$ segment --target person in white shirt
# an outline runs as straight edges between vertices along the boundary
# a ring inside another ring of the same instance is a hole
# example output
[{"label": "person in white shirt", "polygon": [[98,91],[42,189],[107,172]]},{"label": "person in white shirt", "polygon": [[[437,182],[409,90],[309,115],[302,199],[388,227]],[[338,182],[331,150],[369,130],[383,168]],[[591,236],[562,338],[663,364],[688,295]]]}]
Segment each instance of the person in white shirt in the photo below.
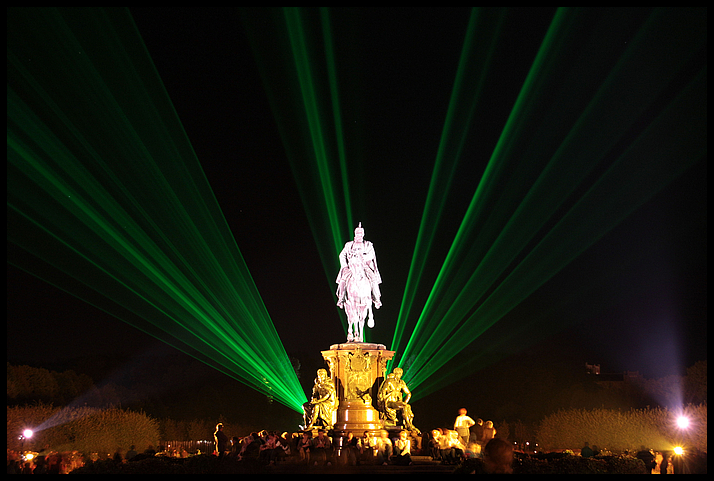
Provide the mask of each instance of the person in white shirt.
[{"label": "person in white shirt", "polygon": [[406,431],[401,431],[398,438],[394,441],[394,455],[392,458],[393,463],[397,465],[412,465],[411,454],[411,442]]},{"label": "person in white shirt", "polygon": [[464,446],[468,444],[469,440],[470,432],[469,428],[475,424],[475,422],[472,418],[468,416],[466,408],[461,408],[457,417],[454,424],[454,430],[458,432],[459,436],[461,439]]},{"label": "person in white shirt", "polygon": [[382,429],[380,438],[378,438],[377,443],[377,463],[380,464],[387,465],[393,453],[393,445],[389,435],[388,431]]}]

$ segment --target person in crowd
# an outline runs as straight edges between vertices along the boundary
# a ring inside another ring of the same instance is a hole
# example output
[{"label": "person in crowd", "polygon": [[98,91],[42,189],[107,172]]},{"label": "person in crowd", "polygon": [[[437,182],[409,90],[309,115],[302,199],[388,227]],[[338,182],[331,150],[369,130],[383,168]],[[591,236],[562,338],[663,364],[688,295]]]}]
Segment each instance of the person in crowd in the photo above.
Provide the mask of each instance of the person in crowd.
[{"label": "person in crowd", "polygon": [[320,429],[318,432],[318,436],[313,439],[310,453],[311,461],[315,465],[322,464],[331,465],[330,458],[331,460],[331,442],[324,429]]},{"label": "person in crowd", "polygon": [[275,464],[276,461],[277,451],[276,437],[274,433],[267,433],[266,431],[264,440],[266,441],[260,446],[259,451],[259,460],[264,464]]},{"label": "person in crowd", "polygon": [[260,447],[262,443],[260,442],[258,434],[254,432],[244,438],[241,442],[241,449],[239,453],[239,458],[241,461],[254,460],[258,460],[260,453]]},{"label": "person in crowd", "polygon": [[656,450],[655,455],[655,467],[651,470],[651,474],[660,474],[661,470],[661,464],[663,460],[663,456],[661,452]]},{"label": "person in crowd", "polygon": [[302,463],[308,464],[310,461],[310,450],[312,446],[312,441],[311,436],[309,432],[303,432],[297,447],[299,460]]},{"label": "person in crowd", "polygon": [[455,458],[459,461],[463,458],[465,453],[466,447],[462,442],[458,432],[454,430],[448,430],[449,441],[449,445],[453,450],[453,454]]},{"label": "person in crowd", "polygon": [[487,443],[483,450],[483,462],[476,465],[472,474],[513,474],[513,461],[514,457],[513,446],[506,441],[498,438],[494,438]]},{"label": "person in crowd", "polygon": [[660,464],[660,470],[658,474],[673,474],[673,468],[671,463],[672,461],[672,451],[662,451],[662,460]]},{"label": "person in crowd", "polygon": [[229,439],[223,430],[223,424],[219,422],[216,426],[216,429],[214,433],[215,449],[216,454],[221,458],[227,453],[228,449]]},{"label": "person in crowd", "polygon": [[645,466],[646,473],[650,473],[652,469],[656,466],[655,456],[652,450],[648,449],[644,446],[641,446],[640,450],[636,454],[636,458],[642,460]]},{"label": "person in crowd", "polygon": [[276,462],[280,462],[285,460],[289,458],[292,454],[291,438],[288,432],[284,432],[278,436],[276,432]]},{"label": "person in crowd", "polygon": [[136,449],[135,445],[131,445],[129,451],[127,451],[125,458],[128,461],[132,460],[138,453],[136,450]]},{"label": "person in crowd", "polygon": [[470,436],[469,441],[474,442],[481,444],[483,440],[483,419],[477,418],[474,424],[470,428]]},{"label": "person in crowd", "polygon": [[44,456],[36,456],[34,459],[35,466],[33,470],[32,474],[48,474],[47,469],[46,457]]},{"label": "person in crowd", "polygon": [[486,421],[483,430],[482,442],[481,443],[484,447],[490,440],[494,439],[497,431],[494,426],[492,421],[488,420],[490,421]]},{"label": "person in crowd", "polygon": [[115,464],[122,464],[124,461],[124,456],[122,455],[122,451],[121,447],[118,447],[113,455],[113,460]]},{"label": "person in crowd", "polygon": [[477,459],[482,458],[481,448],[480,444],[470,440],[466,446],[466,449],[464,453],[466,459]]},{"label": "person in crowd", "polygon": [[411,441],[408,437],[408,431],[403,430],[399,433],[399,437],[393,442],[393,455],[390,460],[396,465],[401,465],[403,466],[412,464],[411,455]]},{"label": "person in crowd", "polygon": [[583,448],[581,448],[581,456],[585,458],[594,456],[594,452],[592,448],[590,447],[588,442],[585,442]]},{"label": "person in crowd", "polygon": [[231,438],[231,439],[229,456],[233,458],[237,458],[240,452],[241,446],[241,441],[239,437],[235,436]]},{"label": "person in crowd", "polygon": [[393,445],[391,439],[390,439],[386,430],[382,430],[379,437],[377,444],[377,464],[387,465],[392,455],[393,451]]},{"label": "person in crowd", "polygon": [[[438,438],[440,452],[442,463],[447,465],[458,464],[460,460],[460,455],[461,453],[454,445],[451,433],[453,431],[446,429],[440,429],[440,434]],[[456,433],[454,437],[458,438],[458,433]]]},{"label": "person in crowd", "polygon": [[47,456],[48,469],[48,474],[65,474],[65,465],[62,454],[58,452],[54,451]]},{"label": "person in crowd", "polygon": [[31,463],[32,462],[26,461],[23,466],[21,470],[20,474],[33,474],[33,468]]},{"label": "person in crowd", "polygon": [[374,464],[376,459],[378,448],[377,449],[378,440],[371,431],[364,431],[362,438],[360,440],[360,452],[361,462],[365,464]]},{"label": "person in crowd", "polygon": [[470,437],[470,428],[476,424],[474,420],[467,415],[467,408],[461,408],[458,415],[455,420],[454,425],[454,430],[457,431],[464,445],[468,444]]},{"label": "person in crowd", "polygon": [[341,456],[344,463],[351,466],[357,465],[358,461],[360,457],[360,442],[359,438],[355,437],[353,431],[347,431],[346,435],[343,441],[343,447]]},{"label": "person in crowd", "polygon": [[441,453],[440,442],[441,432],[437,429],[431,430],[431,434],[427,444],[428,451],[433,460],[442,460]]}]

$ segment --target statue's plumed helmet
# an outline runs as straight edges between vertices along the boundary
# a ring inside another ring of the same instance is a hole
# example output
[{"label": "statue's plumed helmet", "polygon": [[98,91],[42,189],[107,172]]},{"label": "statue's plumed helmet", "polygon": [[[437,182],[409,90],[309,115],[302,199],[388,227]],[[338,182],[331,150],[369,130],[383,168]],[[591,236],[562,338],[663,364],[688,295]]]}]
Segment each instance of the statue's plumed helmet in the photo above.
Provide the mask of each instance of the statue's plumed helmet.
[{"label": "statue's plumed helmet", "polygon": [[358,226],[355,230],[354,232],[355,236],[359,235],[364,236],[364,229],[362,228],[361,221]]}]

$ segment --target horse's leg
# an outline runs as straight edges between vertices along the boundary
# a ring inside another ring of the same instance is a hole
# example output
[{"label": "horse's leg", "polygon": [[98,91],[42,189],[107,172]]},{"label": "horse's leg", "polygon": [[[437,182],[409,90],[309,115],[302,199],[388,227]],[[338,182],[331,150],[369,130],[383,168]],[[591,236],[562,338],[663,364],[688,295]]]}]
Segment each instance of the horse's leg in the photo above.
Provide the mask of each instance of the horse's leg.
[{"label": "horse's leg", "polygon": [[347,342],[351,342],[354,341],[354,338],[352,330],[352,324],[348,322],[348,329]]},{"label": "horse's leg", "polygon": [[361,321],[357,321],[358,325],[359,333],[359,342],[364,342],[364,321],[360,320]]}]

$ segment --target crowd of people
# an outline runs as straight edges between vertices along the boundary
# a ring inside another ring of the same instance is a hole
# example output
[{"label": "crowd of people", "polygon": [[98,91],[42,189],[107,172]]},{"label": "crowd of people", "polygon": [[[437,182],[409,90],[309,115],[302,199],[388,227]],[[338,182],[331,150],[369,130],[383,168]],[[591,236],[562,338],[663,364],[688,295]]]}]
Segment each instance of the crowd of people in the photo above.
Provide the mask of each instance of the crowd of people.
[{"label": "crowd of people", "polygon": [[[417,430],[400,429],[369,431],[358,433],[348,432],[337,438],[330,437],[331,432],[321,429],[288,433],[263,430],[243,437],[227,437],[222,423],[217,424],[214,434],[214,455],[222,459],[265,465],[288,463],[327,466],[337,463],[348,465],[396,465],[407,466],[413,464],[412,456],[425,456],[442,464],[458,466],[474,473],[513,473],[514,449],[512,444],[497,437],[493,422],[469,417],[466,408],[461,408],[452,428],[439,428],[423,433]],[[8,449],[8,474],[39,474],[66,473],[92,460],[75,452],[69,457],[47,450],[37,455],[33,460],[23,459],[19,453],[14,457]],[[652,451],[643,447],[636,455],[653,474],[685,472],[684,467],[675,465],[683,458]],[[160,454],[151,447],[139,454],[133,445],[125,454],[119,449],[113,454],[113,462],[123,463],[157,455],[180,457],[190,456],[184,448],[172,451],[159,447]],[[599,449],[586,442],[580,450],[580,457],[598,456]]]},{"label": "crowd of people", "polygon": [[490,472],[510,472],[513,456],[513,447],[508,443],[495,437],[496,431],[491,421],[474,420],[467,415],[466,409],[461,409],[452,429],[440,428],[424,433],[417,430],[367,431],[360,433],[347,432],[340,439],[332,439],[327,431],[323,429],[290,433],[282,433],[266,431],[254,432],[247,436],[229,439],[223,431],[223,424],[217,425],[214,435],[216,449],[215,454],[223,458],[233,458],[239,461],[255,462],[267,465],[281,463],[296,463],[314,465],[330,465],[335,462],[350,465],[413,465],[412,455],[428,456],[443,464],[458,465],[468,460],[482,460],[477,464]]},{"label": "crowd of people", "polygon": [[7,474],[69,474],[72,470],[84,466],[87,462],[92,461],[97,459],[96,455],[85,455],[77,451],[67,452],[61,453],[51,449],[46,448],[37,453],[25,453],[15,450],[7,449]]},{"label": "crowd of people", "polygon": [[222,428],[217,428],[215,435],[216,445],[215,455],[224,458],[234,458],[239,461],[256,462],[267,465],[288,462],[315,465],[328,465],[339,462],[350,465],[365,464],[395,464],[410,465],[414,440],[407,431],[402,431],[392,439],[385,429],[379,432],[366,431],[358,436],[348,431],[342,441],[341,446],[337,446],[326,430],[307,431],[290,433],[286,432],[281,433],[268,431],[254,432],[244,437],[234,437],[228,441],[222,434]]}]

